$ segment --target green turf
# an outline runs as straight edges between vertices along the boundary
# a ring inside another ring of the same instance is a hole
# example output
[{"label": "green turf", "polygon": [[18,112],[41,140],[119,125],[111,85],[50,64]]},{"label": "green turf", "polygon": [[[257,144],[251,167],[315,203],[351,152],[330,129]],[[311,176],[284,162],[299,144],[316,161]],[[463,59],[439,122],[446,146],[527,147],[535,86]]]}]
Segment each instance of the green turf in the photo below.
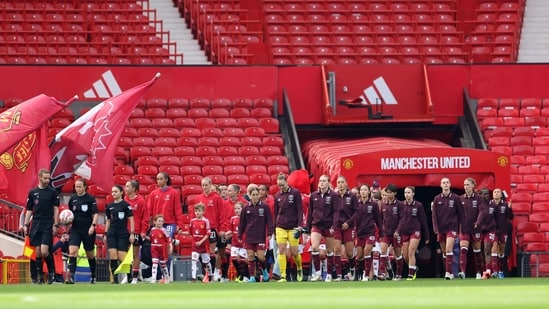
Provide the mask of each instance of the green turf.
[{"label": "green turf", "polygon": [[419,279],[415,281],[387,282],[339,282],[325,283],[321,282],[285,283],[210,283],[210,284],[178,282],[167,285],[153,285],[144,283],[136,285],[114,285],[106,283],[91,285],[82,283],[69,286],[65,285],[0,285],[0,307],[10,309],[39,307],[46,308],[104,309],[109,308],[170,308],[199,308],[210,305],[224,305],[223,308],[272,308],[277,307],[298,308],[346,306],[350,305],[354,308],[370,306],[377,308],[471,308],[547,308],[549,304],[549,279],[531,279],[507,278],[503,280],[477,280],[471,279],[446,281],[442,279]]}]

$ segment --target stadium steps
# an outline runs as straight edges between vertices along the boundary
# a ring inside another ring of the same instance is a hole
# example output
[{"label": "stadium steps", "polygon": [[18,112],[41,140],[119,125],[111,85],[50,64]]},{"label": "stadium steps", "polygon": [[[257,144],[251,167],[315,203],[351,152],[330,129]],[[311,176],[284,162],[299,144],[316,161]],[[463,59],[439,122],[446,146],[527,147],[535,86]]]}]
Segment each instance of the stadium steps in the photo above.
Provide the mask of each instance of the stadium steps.
[{"label": "stadium steps", "polygon": [[177,43],[177,53],[183,53],[183,63],[178,63],[176,64],[208,65],[212,63],[208,61],[204,52],[200,48],[198,42],[194,39],[190,30],[186,25],[183,18],[180,17],[177,7],[173,6],[172,1],[158,0],[149,0],[149,8],[157,10],[157,18],[163,20],[164,30],[170,31],[170,40]]},{"label": "stadium steps", "polygon": [[525,8],[524,19],[520,44],[518,62],[521,63],[544,63],[549,62],[549,32],[546,31],[549,29],[549,2],[546,0],[528,0]]}]

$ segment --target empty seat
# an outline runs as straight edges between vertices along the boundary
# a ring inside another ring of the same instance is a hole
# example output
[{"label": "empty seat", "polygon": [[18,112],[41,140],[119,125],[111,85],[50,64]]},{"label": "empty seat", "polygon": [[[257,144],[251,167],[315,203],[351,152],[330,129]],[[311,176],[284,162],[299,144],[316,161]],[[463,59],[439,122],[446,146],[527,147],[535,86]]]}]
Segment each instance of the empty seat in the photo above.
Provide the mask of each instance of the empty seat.
[{"label": "empty seat", "polygon": [[202,169],[200,166],[196,165],[184,165],[180,167],[180,171],[181,175],[185,176],[186,175],[198,175],[202,173]]},{"label": "empty seat", "polygon": [[224,174],[227,176],[238,174],[245,174],[246,172],[246,170],[244,166],[242,165],[228,165],[224,167]]},{"label": "empty seat", "polygon": [[219,165],[205,165],[202,169],[202,173],[206,176],[218,174],[223,174],[223,166]]},{"label": "empty seat", "polygon": [[232,165],[236,165],[245,166],[247,162],[245,161],[244,157],[243,157],[239,155],[233,155],[231,156],[227,156],[223,158],[223,164],[226,166]]},{"label": "empty seat", "polygon": [[217,127],[216,126],[216,121],[212,118],[197,118],[199,119],[195,119],[195,124],[196,128],[202,131],[206,129],[213,128]]},{"label": "empty seat", "polygon": [[212,146],[216,147],[220,146],[220,139],[219,139],[215,137],[203,137],[198,139],[198,144],[201,146]]},{"label": "empty seat", "polygon": [[255,146],[243,146],[239,148],[239,154],[242,156],[246,156],[257,155],[261,152],[259,152],[259,148]]}]

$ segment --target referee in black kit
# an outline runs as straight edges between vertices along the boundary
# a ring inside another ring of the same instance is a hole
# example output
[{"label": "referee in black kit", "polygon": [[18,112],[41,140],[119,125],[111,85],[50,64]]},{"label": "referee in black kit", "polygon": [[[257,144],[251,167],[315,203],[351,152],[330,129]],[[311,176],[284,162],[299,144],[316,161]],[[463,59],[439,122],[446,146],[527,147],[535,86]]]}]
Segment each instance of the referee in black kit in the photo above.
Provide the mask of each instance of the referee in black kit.
[{"label": "referee in black kit", "polygon": [[[29,235],[30,245],[35,247],[36,257],[36,265],[39,277],[42,273],[43,261],[45,259],[48,270],[48,278],[47,283],[51,284],[55,281],[54,268],[54,262],[52,257],[49,253],[49,249],[52,245],[53,235],[56,231],[58,226],[59,210],[59,196],[56,190],[49,186],[50,178],[50,172],[45,169],[40,169],[38,174],[39,178],[38,186],[30,191],[28,195],[24,223],[24,231],[25,235]],[[29,223],[32,215],[32,225],[29,232]],[[42,282],[39,278],[38,283]]]},{"label": "referee in black kit", "polygon": [[69,284],[73,284],[76,267],[78,251],[82,242],[87,257],[91,274],[90,284],[95,284],[96,280],[96,259],[94,251],[96,236],[95,228],[98,218],[98,210],[95,198],[87,192],[87,184],[85,180],[81,178],[75,181],[74,187],[75,193],[69,200],[69,209],[74,213],[74,220],[70,229],[69,246],[69,258],[68,263],[69,275],[64,283]]}]

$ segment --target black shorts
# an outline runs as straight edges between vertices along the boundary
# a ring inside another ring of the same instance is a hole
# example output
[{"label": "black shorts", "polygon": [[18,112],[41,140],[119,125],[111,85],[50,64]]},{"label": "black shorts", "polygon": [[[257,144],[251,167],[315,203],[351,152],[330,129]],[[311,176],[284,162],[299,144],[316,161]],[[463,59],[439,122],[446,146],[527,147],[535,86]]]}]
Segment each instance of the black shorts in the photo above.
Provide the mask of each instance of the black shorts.
[{"label": "black shorts", "polygon": [[134,244],[133,242],[134,247],[137,246],[141,246],[143,244],[143,240],[140,234],[136,233],[134,233]]},{"label": "black shorts", "polygon": [[226,247],[229,243],[227,239],[222,239],[217,232],[216,229],[211,229],[211,233],[209,237],[209,241],[210,245],[215,243],[217,248],[222,248]]},{"label": "black shorts", "polygon": [[37,220],[33,220],[31,226],[30,224],[30,228],[29,235],[30,245],[35,247],[43,245],[47,245],[51,248],[53,240],[53,230],[52,232],[53,224],[53,220],[41,221]]},{"label": "black shorts", "polygon": [[129,240],[129,236],[130,234],[126,231],[109,231],[107,234],[107,248],[110,249],[115,249],[119,251],[122,251],[127,252],[129,248],[130,243]]},{"label": "black shorts", "polygon": [[83,244],[84,250],[89,251],[93,251],[95,246],[96,233],[95,232],[91,235],[88,234],[88,230],[80,230],[72,228],[69,233],[69,246],[77,246],[79,247],[81,242]]}]

